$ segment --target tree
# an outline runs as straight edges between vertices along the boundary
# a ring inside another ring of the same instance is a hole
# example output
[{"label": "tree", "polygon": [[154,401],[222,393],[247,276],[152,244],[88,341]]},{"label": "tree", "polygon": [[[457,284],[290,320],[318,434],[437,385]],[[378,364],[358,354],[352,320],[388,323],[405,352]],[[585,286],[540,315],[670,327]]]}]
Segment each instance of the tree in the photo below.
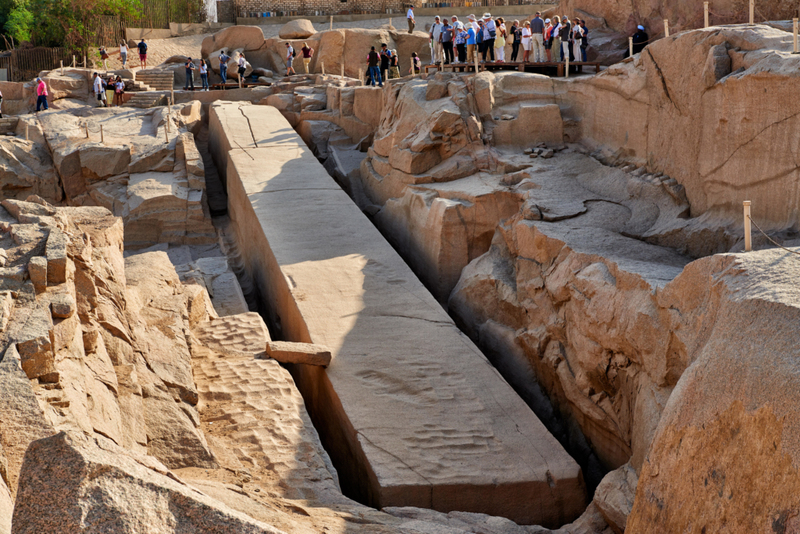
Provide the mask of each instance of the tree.
[{"label": "tree", "polygon": [[31,41],[31,34],[34,23],[34,17],[29,8],[28,0],[16,0],[4,26],[6,32],[18,42]]}]

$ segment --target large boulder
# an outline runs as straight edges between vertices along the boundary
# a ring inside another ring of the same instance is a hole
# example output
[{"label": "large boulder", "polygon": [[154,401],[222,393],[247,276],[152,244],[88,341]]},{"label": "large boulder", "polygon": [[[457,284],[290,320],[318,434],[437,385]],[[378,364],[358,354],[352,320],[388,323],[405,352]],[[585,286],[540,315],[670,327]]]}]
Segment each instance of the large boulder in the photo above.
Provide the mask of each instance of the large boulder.
[{"label": "large boulder", "polygon": [[204,39],[201,46],[201,54],[203,58],[209,58],[211,53],[221,49],[230,50],[234,49],[251,50],[256,50],[262,47],[264,43],[264,35],[262,29],[257,26],[233,26],[224,29]]},{"label": "large boulder", "polygon": [[285,24],[279,31],[279,37],[282,39],[305,39],[315,34],[316,32],[310,20],[306,19],[295,19]]},{"label": "large boulder", "polygon": [[[679,380],[665,408],[646,461],[642,466],[634,506],[627,523],[627,533],[674,532],[797,532],[800,525],[796,510],[800,509],[800,407],[800,348],[796,342],[800,313],[800,295],[796,282],[800,266],[795,256],[777,248],[744,254],[708,257],[691,264],[696,269],[715,264],[713,271],[700,272],[695,282],[707,281],[685,287],[698,308],[680,310],[683,324],[675,333],[691,350],[692,363]],[[714,313],[703,312],[705,303],[714,303]],[[665,294],[670,301],[675,295]]]},{"label": "large boulder", "polygon": [[131,534],[138,532],[184,532],[270,534],[281,534],[278,530],[230,508],[183,483],[152,457],[137,454],[116,445],[110,440],[101,436],[92,437],[76,432],[62,433],[34,442],[26,452],[14,511],[12,533],[17,534],[52,532],[111,532]]}]

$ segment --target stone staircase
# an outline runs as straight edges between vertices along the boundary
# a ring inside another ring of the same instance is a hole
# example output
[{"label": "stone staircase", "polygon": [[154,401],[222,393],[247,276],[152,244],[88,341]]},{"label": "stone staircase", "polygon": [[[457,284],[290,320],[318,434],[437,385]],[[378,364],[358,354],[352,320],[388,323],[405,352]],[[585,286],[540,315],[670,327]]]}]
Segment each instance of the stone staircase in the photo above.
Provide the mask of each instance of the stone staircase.
[{"label": "stone staircase", "polygon": [[145,83],[141,81],[135,80],[126,80],[126,92],[136,92],[153,91],[156,90]]},{"label": "stone staircase", "polygon": [[137,71],[135,75],[135,80],[144,84],[157,91],[168,91],[173,89],[174,81],[174,74],[172,71],[150,70]]},{"label": "stone staircase", "polygon": [[124,107],[149,108],[161,105],[165,105],[168,103],[169,97],[168,93],[161,91],[142,91],[132,93],[132,97],[124,105]]}]

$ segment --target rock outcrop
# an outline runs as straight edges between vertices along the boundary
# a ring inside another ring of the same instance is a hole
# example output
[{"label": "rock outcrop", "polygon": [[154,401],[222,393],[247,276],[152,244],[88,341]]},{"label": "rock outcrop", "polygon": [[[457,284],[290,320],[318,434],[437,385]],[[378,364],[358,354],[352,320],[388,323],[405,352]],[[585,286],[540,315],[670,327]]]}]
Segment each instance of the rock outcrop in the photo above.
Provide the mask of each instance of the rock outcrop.
[{"label": "rock outcrop", "polygon": [[676,333],[691,349],[688,360],[691,364],[677,384],[667,404],[641,474],[627,532],[638,533],[658,531],[719,531],[724,530],[789,532],[797,528],[798,488],[798,410],[795,393],[798,389],[797,348],[793,334],[798,320],[798,294],[794,279],[799,267],[796,254],[775,249],[742,254],[717,256],[692,263],[696,283],[692,287],[693,309],[683,310],[683,325]]},{"label": "rock outcrop", "polygon": [[[8,258],[0,283],[6,292],[8,320],[0,334],[4,355],[3,366],[10,374],[7,383],[11,386],[17,364],[29,380],[17,393],[20,399],[36,397],[45,412],[40,416],[32,408],[14,404],[23,421],[27,415],[43,422],[31,425],[28,433],[14,433],[3,440],[6,454],[13,454],[47,429],[77,429],[88,434],[99,434],[128,449],[152,455],[171,467],[217,465],[198,426],[196,406],[198,398],[191,372],[191,356],[186,336],[191,325],[217,315],[200,286],[182,286],[166,253],[145,254],[123,259],[123,223],[104,208],[56,208],[34,198],[39,203],[4,200],[2,213],[8,220],[0,243]],[[39,259],[47,273],[40,287],[35,286],[30,265]],[[20,464],[13,462],[10,480],[14,483]],[[3,436],[15,428],[3,422]]]},{"label": "rock outcrop", "polygon": [[101,436],[90,437],[77,432],[62,432],[54,436],[34,442],[29,447],[20,480],[18,499],[13,518],[12,534],[30,534],[46,532],[73,532],[104,531],[120,533],[198,531],[213,533],[281,534],[281,531],[229,508],[179,480],[152,457],[134,453]]},{"label": "rock outcrop", "polygon": [[72,205],[95,205],[104,207],[124,220],[126,245],[128,249],[142,248],[157,243],[192,245],[216,243],[217,233],[211,224],[205,194],[205,181],[203,164],[189,130],[199,118],[199,101],[189,105],[147,110],[115,108],[44,113],[40,118],[44,144],[53,155],[53,170],[60,179],[67,202]]}]

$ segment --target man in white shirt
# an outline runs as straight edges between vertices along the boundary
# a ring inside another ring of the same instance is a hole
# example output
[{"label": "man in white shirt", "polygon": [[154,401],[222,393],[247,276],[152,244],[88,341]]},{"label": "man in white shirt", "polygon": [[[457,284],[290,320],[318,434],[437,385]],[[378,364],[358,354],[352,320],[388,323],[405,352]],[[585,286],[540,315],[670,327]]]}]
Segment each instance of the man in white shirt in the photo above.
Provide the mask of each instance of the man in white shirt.
[{"label": "man in white shirt", "polygon": [[409,5],[409,8],[407,12],[408,29],[408,33],[411,34],[413,33],[415,26],[415,20],[413,10],[413,5]]},{"label": "man in white shirt", "polygon": [[106,107],[106,97],[105,90],[103,86],[103,81],[99,75],[95,71],[93,82],[93,90],[97,98],[98,102],[100,102],[101,107]]},{"label": "man in white shirt", "polygon": [[442,31],[443,25],[439,16],[436,16],[429,35],[432,40],[432,59],[431,64],[439,64],[442,60],[443,48],[440,40],[440,36]]}]

